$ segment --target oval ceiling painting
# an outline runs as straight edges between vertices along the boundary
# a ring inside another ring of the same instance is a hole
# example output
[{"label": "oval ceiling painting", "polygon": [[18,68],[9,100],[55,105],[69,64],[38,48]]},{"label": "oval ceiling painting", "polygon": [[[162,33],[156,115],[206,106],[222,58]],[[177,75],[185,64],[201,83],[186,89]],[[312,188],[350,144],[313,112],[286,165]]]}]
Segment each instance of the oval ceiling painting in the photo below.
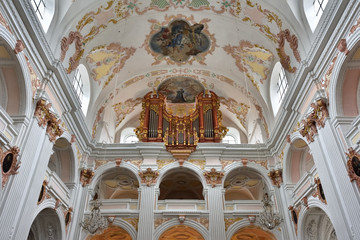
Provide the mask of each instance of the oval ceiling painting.
[{"label": "oval ceiling painting", "polygon": [[167,97],[167,102],[174,103],[191,103],[195,102],[195,97],[200,93],[205,91],[203,85],[194,79],[187,77],[180,76],[178,77],[173,77],[168,79],[161,83],[157,91]]},{"label": "oval ceiling painting", "polygon": [[189,59],[190,57],[206,51],[209,49],[210,44],[210,40],[205,34],[201,32],[205,26],[202,24],[195,24],[190,26],[186,21],[182,20],[175,20],[167,26],[161,27],[160,31],[156,33],[151,37],[150,42],[150,46],[152,50],[156,52],[165,56],[169,56],[173,60],[179,62],[183,62]]}]

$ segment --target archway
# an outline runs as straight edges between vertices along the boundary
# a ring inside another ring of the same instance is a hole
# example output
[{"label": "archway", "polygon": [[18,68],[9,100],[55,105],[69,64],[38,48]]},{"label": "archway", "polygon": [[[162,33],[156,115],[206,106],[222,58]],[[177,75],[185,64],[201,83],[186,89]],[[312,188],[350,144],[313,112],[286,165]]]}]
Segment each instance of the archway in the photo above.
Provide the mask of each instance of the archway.
[{"label": "archway", "polygon": [[58,138],[60,139],[57,139],[53,147],[54,152],[50,158],[48,165],[49,169],[54,172],[56,173],[56,174],[66,185],[71,186],[72,182],[73,184],[75,180],[75,163],[74,154],[71,145],[67,139],[63,138]]},{"label": "archway", "polygon": [[302,222],[302,226],[299,232],[299,239],[313,240],[317,239],[328,240],[335,240],[337,239],[335,230],[332,224],[330,219],[325,212],[321,209],[317,207],[313,207],[306,211],[305,215]]},{"label": "archway", "polygon": [[60,221],[58,216],[55,210],[48,208],[46,208],[39,213],[34,220],[31,226],[28,236],[27,240],[55,239],[63,239],[62,234]]},{"label": "archway", "polygon": [[309,148],[307,144],[304,140],[300,139],[295,139],[291,144],[288,155],[287,156],[287,162],[285,171],[286,173],[286,184],[295,184],[301,179],[304,174],[309,173],[314,166],[315,165],[311,154]]},{"label": "archway", "polygon": [[270,232],[265,231],[262,229],[258,227],[254,226],[247,226],[249,227],[242,228],[235,233],[232,237],[231,240],[276,240],[275,236]]},{"label": "archway", "polygon": [[190,240],[204,240],[203,236],[197,231],[194,229],[188,226],[182,225],[178,225],[167,230],[160,236],[159,240],[185,240],[183,239]]},{"label": "archway", "polygon": [[113,226],[106,229],[100,234],[98,234],[94,236],[89,236],[85,239],[88,240],[104,240],[102,239],[111,240],[132,240],[132,239],[128,232],[127,232],[122,228],[117,226]]},{"label": "archway", "polygon": [[173,199],[191,199],[204,200],[203,191],[203,186],[196,173],[190,170],[185,168],[178,169],[169,171],[166,175],[162,180],[159,187],[160,189],[160,195],[158,200]]}]

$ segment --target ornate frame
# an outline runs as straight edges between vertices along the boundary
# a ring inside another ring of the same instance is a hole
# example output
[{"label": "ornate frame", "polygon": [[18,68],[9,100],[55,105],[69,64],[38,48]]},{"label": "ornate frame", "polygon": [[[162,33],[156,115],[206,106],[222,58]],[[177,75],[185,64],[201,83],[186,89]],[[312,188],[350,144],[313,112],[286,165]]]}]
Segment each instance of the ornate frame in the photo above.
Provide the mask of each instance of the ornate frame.
[{"label": "ornate frame", "polygon": [[360,175],[358,175],[357,176],[356,171],[360,171],[360,167],[359,165],[359,170],[354,169],[352,162],[352,161],[354,157],[360,160],[360,155],[351,148],[348,149],[349,152],[347,153],[346,154],[348,158],[347,164],[348,168],[348,173],[351,182],[356,181],[357,184],[360,189]]},{"label": "ornate frame", "polygon": [[[14,146],[5,152],[0,151],[0,160],[2,175],[2,188],[4,188],[6,183],[11,175],[14,175],[18,173],[18,170],[20,166],[21,162],[17,162],[17,158],[20,151],[20,149],[16,146]],[[9,171],[8,169],[5,173],[3,167],[4,161],[9,154],[11,154],[13,155],[11,164],[9,167]]]},{"label": "ornate frame", "polygon": [[[319,200],[325,204],[327,204],[326,197],[323,190],[321,182],[319,178],[315,178],[314,181],[316,185],[316,189],[314,195],[313,193],[313,197],[317,197]],[[322,196],[323,194],[324,196],[324,197]]]},{"label": "ornate frame", "polygon": [[[297,236],[297,230],[299,219],[299,213],[301,209],[301,205],[295,208],[294,206],[289,206],[289,210],[291,215],[291,219],[294,225],[295,231]],[[294,219],[294,213],[296,217],[296,222]]]}]

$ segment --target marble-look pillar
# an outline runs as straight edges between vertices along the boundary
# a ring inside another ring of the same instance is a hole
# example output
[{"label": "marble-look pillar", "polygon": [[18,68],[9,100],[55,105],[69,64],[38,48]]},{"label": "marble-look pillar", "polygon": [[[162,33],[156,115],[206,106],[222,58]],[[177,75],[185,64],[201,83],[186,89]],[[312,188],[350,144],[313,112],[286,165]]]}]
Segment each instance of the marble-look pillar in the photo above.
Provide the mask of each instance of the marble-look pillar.
[{"label": "marble-look pillar", "polygon": [[209,186],[208,191],[208,199],[209,221],[209,227],[210,239],[213,240],[226,239],[225,228],[224,216],[223,201],[223,195],[221,186],[217,186],[213,187]]},{"label": "marble-look pillar", "polygon": [[324,128],[319,128],[318,133],[314,138],[313,142],[309,144],[314,160],[324,191],[331,215],[330,218],[335,229],[338,239],[354,239],[355,236],[360,236],[360,229],[358,226],[358,221],[360,218],[360,204],[357,198],[354,187],[350,181],[347,170],[345,153],[342,150],[339,139],[337,137],[335,130],[328,119],[326,119]]},{"label": "marble-look pillar", "polygon": [[17,175],[12,176],[10,181],[6,184],[5,188],[7,196],[2,205],[2,209],[0,215],[0,224],[1,228],[0,235],[0,239],[27,239],[28,234],[33,220],[33,214],[45,175],[49,159],[52,153],[53,143],[49,139],[46,133],[46,128],[39,126],[36,118],[34,117],[30,123],[27,138],[23,146],[20,146],[21,164]]},{"label": "marble-look pillar", "polygon": [[137,240],[149,240],[153,238],[154,226],[154,215],[155,193],[155,189],[153,185],[148,186],[144,185],[141,186],[140,207],[138,230]]}]

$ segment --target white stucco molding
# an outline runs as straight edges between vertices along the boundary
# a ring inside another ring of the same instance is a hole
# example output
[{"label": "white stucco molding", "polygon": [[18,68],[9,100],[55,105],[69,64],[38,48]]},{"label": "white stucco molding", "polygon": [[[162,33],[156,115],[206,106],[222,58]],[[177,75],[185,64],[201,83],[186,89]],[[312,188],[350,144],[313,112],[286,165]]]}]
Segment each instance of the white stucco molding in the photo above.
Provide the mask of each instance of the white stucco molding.
[{"label": "white stucco molding", "polygon": [[[248,219],[243,219],[241,220],[236,222],[229,226],[228,230],[226,232],[226,240],[231,240],[231,238],[236,232],[242,228],[246,227],[251,226],[251,225]],[[276,229],[270,232],[275,235],[276,239],[281,240],[283,239],[282,235],[280,231]],[[256,227],[256,224],[255,225]]]},{"label": "white stucco molding", "polygon": [[[51,198],[52,199],[47,199],[37,206],[32,216],[31,222],[33,222],[40,212],[47,208],[52,209],[54,210],[55,206],[56,206],[56,202],[55,200]],[[66,239],[66,234],[65,219],[64,214],[61,209],[61,207],[58,207],[55,211],[59,219],[61,232],[61,239],[64,240]]]},{"label": "white stucco molding", "polygon": [[111,161],[101,166],[97,169],[96,168],[94,176],[89,187],[89,189],[94,189],[96,185],[101,178],[102,175],[111,170],[118,168],[124,168],[128,170],[134,174],[140,185],[141,183],[141,179],[139,175],[139,169],[134,165],[130,163],[122,160],[120,166],[117,166],[115,161]]},{"label": "white stucco molding", "polygon": [[[17,115],[23,115],[28,118],[30,118],[32,113],[32,97],[30,75],[25,56],[23,51],[16,54],[16,59],[17,59],[21,69],[21,72],[18,78],[24,80],[21,82],[19,82],[20,93],[19,93],[21,98],[23,98],[24,99],[20,99],[19,114]],[[15,48],[17,40],[4,26],[0,25],[0,38],[1,38],[13,49]]]},{"label": "white stucco molding", "polygon": [[306,217],[308,212],[311,211],[311,208],[320,208],[329,218],[332,223],[332,217],[331,217],[328,205],[322,203],[319,199],[311,197],[308,200],[308,205],[309,209],[305,208],[307,207],[302,206],[300,213],[299,211],[298,220],[298,239],[305,239],[305,235],[304,231],[305,229],[305,225]]},{"label": "white stucco molding", "polygon": [[266,185],[266,186],[269,191],[273,191],[274,189],[270,179],[268,176],[268,170],[258,164],[251,162],[248,161],[245,167],[241,161],[237,161],[229,165],[224,168],[224,176],[222,180],[222,186],[224,186],[224,184],[225,180],[230,173],[234,170],[238,169],[239,168],[243,168],[247,170],[247,171],[252,170],[260,175]]},{"label": "white stucco molding", "polygon": [[[189,219],[185,219],[184,223],[181,224],[192,228],[199,232],[202,235],[205,240],[209,240],[210,238],[209,231],[201,224],[195,221]],[[167,221],[156,228],[154,232],[154,238],[152,239],[159,239],[159,238],[164,232],[172,227],[174,227],[180,225],[180,223],[178,219],[172,219],[168,221]]]},{"label": "white stucco molding", "polygon": [[159,170],[159,174],[160,173],[156,183],[155,188],[159,188],[160,184],[169,171],[171,171],[175,169],[182,169],[180,168],[188,169],[195,173],[195,174],[199,179],[203,186],[204,190],[207,188],[207,183],[205,178],[203,174],[204,172],[200,167],[187,161],[186,161],[182,164],[184,165],[180,167],[178,161],[177,161],[175,162],[174,162],[165,166]]},{"label": "white stucco molding", "polygon": [[[331,76],[329,90],[329,102],[333,104],[329,104],[329,115],[331,118],[335,117],[339,115],[343,115],[342,107],[339,106],[338,102],[341,103],[343,102],[338,100],[342,98],[342,93],[340,92],[342,89],[342,85],[344,81],[344,77],[341,76],[344,70],[344,66],[346,63],[347,57],[352,54],[346,55],[345,53],[339,52],[337,59],[334,65],[333,71]],[[359,28],[350,35],[346,37],[347,48],[350,52],[356,47],[360,40],[360,28]],[[355,23],[357,19],[355,19],[354,22]]]}]

